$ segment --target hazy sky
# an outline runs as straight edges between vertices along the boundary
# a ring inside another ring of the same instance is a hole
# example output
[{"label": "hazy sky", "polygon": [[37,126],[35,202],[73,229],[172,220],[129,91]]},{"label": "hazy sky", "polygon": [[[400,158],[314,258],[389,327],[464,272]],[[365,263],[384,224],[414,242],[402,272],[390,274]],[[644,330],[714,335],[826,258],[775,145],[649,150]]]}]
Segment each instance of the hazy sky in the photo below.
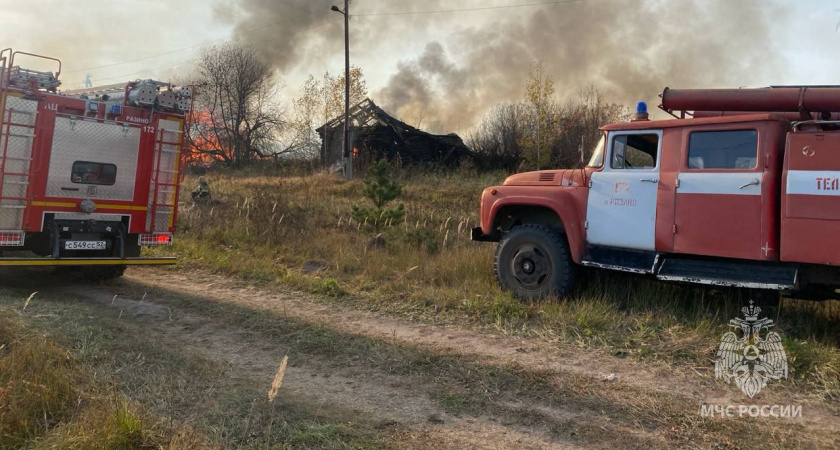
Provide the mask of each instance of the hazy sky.
[{"label": "hazy sky", "polygon": [[[360,15],[351,20],[352,61],[364,69],[373,99],[411,123],[422,117],[427,126],[443,131],[462,131],[472,126],[492,104],[520,98],[529,60],[541,59],[558,83],[558,94],[569,98],[582,85],[593,84],[615,100],[631,105],[640,98],[653,103],[663,87],[756,86],[775,84],[839,84],[840,1],[725,0],[585,0],[558,4],[427,14],[423,12],[543,3],[549,0],[354,0],[350,11]],[[0,0],[0,46],[60,57],[64,62],[64,88],[79,87],[89,72],[95,84],[108,84],[139,78],[165,79],[191,70],[191,63],[208,44],[233,38],[257,45],[280,71],[289,97],[309,73],[338,72],[343,69],[343,26],[340,15],[329,10],[333,0],[144,0]],[[363,15],[405,12],[416,14]]]}]

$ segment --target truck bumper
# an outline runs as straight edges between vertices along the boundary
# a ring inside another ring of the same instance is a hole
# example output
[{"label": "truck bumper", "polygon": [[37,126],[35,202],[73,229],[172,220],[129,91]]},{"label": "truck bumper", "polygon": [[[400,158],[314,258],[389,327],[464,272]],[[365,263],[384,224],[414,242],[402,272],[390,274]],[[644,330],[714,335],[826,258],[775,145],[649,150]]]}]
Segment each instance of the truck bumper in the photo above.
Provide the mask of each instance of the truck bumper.
[{"label": "truck bumper", "polygon": [[496,239],[491,236],[484,235],[481,227],[476,227],[471,229],[471,240],[479,242],[498,242],[498,239]]},{"label": "truck bumper", "polygon": [[7,266],[16,266],[20,267],[33,266],[132,266],[155,265],[172,265],[177,262],[177,258],[173,257],[162,257],[152,258],[137,257],[133,258],[62,258],[58,259],[46,258],[0,258],[0,267]]}]

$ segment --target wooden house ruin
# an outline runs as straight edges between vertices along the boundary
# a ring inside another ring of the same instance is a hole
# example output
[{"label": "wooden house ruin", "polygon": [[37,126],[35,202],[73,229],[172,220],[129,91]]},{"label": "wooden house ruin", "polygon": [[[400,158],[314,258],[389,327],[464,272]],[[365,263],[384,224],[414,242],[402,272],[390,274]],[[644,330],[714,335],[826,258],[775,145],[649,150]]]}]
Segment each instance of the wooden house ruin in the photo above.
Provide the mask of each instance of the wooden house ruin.
[{"label": "wooden house ruin", "polygon": [[[403,166],[440,167],[456,167],[465,159],[473,159],[475,155],[457,134],[437,135],[425,132],[409,125],[391,116],[369,99],[352,106],[349,112],[350,122],[349,138],[352,144],[354,159],[354,173],[365,169],[370,163],[383,158]],[[344,114],[316,129],[322,141],[321,148],[323,161],[327,167],[340,167],[343,160],[343,144]]]}]

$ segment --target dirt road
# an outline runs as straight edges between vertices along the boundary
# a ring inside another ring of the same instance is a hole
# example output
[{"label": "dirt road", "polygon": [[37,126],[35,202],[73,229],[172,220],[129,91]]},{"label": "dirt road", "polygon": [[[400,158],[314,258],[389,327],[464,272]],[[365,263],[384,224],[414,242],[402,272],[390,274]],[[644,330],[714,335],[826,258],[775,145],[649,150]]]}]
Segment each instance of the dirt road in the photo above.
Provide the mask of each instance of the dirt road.
[{"label": "dirt road", "polygon": [[[385,436],[383,441],[396,448],[616,448],[702,448],[717,447],[766,448],[765,442],[808,448],[836,447],[840,419],[825,406],[782,389],[768,389],[759,402],[770,404],[805,404],[801,419],[706,419],[699,417],[700,404],[745,403],[734,387],[715,383],[708,371],[624,359],[581,348],[563,348],[549,341],[503,336],[465,327],[417,323],[336,304],[305,294],[257,287],[215,275],[159,270],[136,270],[119,281],[93,286],[68,280],[46,286],[36,279],[23,277],[2,280],[20,289],[38,289],[40,298],[71,299],[88,308],[86,313],[115,315],[121,331],[117,339],[151,339],[183,361],[197,360],[213,365],[208,391],[231,385],[229,394],[246,405],[257,392],[268,392],[281,358],[288,354],[289,362],[278,397],[283,401],[350,427],[355,424]],[[213,406],[174,407],[179,401],[177,391],[164,403],[152,380],[130,380],[123,384],[145,404],[167,403],[159,412],[198,427],[210,426]],[[250,418],[247,425],[238,424],[244,436],[252,426]]]}]

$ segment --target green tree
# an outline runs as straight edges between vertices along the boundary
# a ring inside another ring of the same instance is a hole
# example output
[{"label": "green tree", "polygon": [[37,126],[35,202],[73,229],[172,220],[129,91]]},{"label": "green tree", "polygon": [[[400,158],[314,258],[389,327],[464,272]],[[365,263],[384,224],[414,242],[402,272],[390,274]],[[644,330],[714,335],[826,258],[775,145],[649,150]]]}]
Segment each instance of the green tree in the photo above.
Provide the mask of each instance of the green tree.
[{"label": "green tree", "polygon": [[366,223],[377,230],[386,224],[391,225],[402,223],[405,217],[405,209],[402,203],[393,208],[386,208],[389,203],[401,196],[402,188],[396,180],[392,178],[389,172],[389,164],[384,160],[379,160],[370,166],[364,179],[364,186],[363,195],[373,203],[373,208],[352,205],[352,217],[361,223]]}]

